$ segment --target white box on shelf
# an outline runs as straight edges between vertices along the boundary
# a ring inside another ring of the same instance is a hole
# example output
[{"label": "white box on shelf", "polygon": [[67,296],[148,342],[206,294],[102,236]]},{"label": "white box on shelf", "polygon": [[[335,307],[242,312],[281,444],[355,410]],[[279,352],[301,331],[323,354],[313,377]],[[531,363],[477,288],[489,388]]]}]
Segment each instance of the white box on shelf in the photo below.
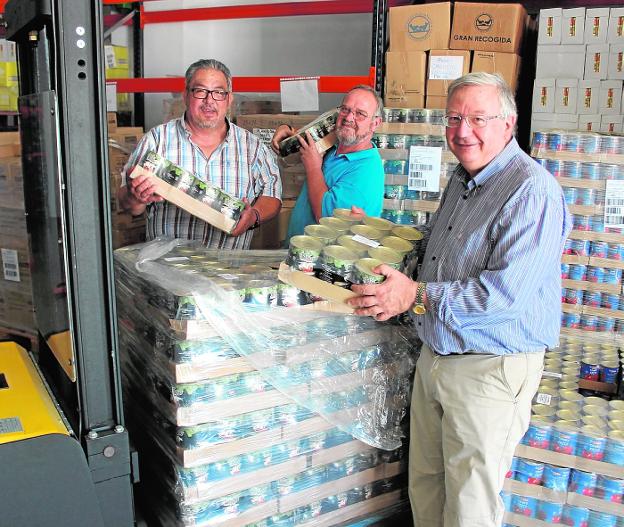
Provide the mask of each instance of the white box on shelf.
[{"label": "white box on shelf", "polygon": [[577,114],[578,87],[579,79],[556,79],[555,90],[555,105],[554,109],[555,113],[566,113],[570,114],[572,113]]},{"label": "white box on shelf", "polygon": [[594,115],[598,114],[600,85],[600,80],[580,80],[578,84],[577,113],[581,115],[587,114]]},{"label": "white box on shelf", "polygon": [[624,42],[610,45],[609,60],[607,76],[608,80],[613,80],[624,79]]},{"label": "white box on shelf", "polygon": [[584,42],[587,44],[606,44],[607,38],[610,10],[607,6],[607,8],[591,8],[586,10],[586,15],[584,33]]},{"label": "white box on shelf", "polygon": [[616,8],[611,8],[609,20],[607,42],[611,44],[617,44],[624,43],[624,7],[620,7]]},{"label": "white box on shelf", "polygon": [[541,113],[532,115],[531,128],[531,137],[536,130],[548,130],[552,129],[565,130],[578,130],[578,115],[572,114]]},{"label": "white box on shelf", "polygon": [[599,99],[599,111],[602,115],[609,114],[607,115],[619,114],[621,109],[622,99],[622,80],[603,80],[601,83]]},{"label": "white box on shelf", "polygon": [[583,79],[585,66],[585,45],[562,45],[556,46],[540,45],[537,50],[537,57],[536,78],[574,78]]},{"label": "white box on shelf", "polygon": [[585,79],[596,79],[603,80],[607,79],[609,56],[609,45],[605,44],[599,45],[587,45],[585,61],[584,76]]},{"label": "white box on shelf", "polygon": [[580,8],[563,9],[562,13],[561,32],[561,44],[584,44],[584,30],[586,11],[585,7],[578,7]]},{"label": "white box on shelf", "polygon": [[610,115],[602,115],[601,118],[600,132],[609,133],[622,133],[623,128],[622,128],[624,116],[620,114],[618,115]]},{"label": "white box on shelf", "polygon": [[538,40],[538,45],[558,45],[561,43],[562,33],[562,8],[553,8],[551,9],[542,9],[539,13]]},{"label": "white box on shelf", "polygon": [[536,79],[534,82],[533,97],[532,109],[533,113],[550,113],[554,112],[555,94],[555,79]]},{"label": "white box on shelf", "polygon": [[595,132],[600,130],[601,124],[601,117],[600,113],[595,115],[578,115],[578,129],[582,131]]}]

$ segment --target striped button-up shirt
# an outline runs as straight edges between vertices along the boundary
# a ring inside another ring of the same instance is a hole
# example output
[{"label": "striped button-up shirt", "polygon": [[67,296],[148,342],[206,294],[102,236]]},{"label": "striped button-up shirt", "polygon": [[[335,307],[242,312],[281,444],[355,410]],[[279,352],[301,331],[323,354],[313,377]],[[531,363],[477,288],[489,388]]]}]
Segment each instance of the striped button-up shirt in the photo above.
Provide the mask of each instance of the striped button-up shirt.
[{"label": "striped button-up shirt", "polygon": [[[199,178],[240,198],[246,197],[250,203],[258,196],[268,196],[281,199],[281,180],[276,160],[272,151],[253,134],[227,121],[228,131],[225,139],[208,158],[193,141],[182,117],[155,127],[145,134],[130,157],[122,173],[122,184],[125,184],[126,176],[141,160],[147,151],[152,150],[173,163],[189,171]],[[246,249],[250,246],[253,231],[248,231],[237,237],[232,237],[167,201],[150,203],[147,208],[147,240],[162,236],[198,240],[205,245],[213,248]]]},{"label": "striped button-up shirt", "polygon": [[426,248],[418,281],[424,281],[430,309],[422,316],[412,315],[421,340],[439,354],[474,352],[501,354],[536,351],[557,344],[561,320],[561,277],[560,264],[563,245],[571,227],[571,218],[560,187],[554,177],[523,152],[513,137],[504,150],[471,180],[461,164],[455,171],[442,197],[440,207],[431,220]]}]

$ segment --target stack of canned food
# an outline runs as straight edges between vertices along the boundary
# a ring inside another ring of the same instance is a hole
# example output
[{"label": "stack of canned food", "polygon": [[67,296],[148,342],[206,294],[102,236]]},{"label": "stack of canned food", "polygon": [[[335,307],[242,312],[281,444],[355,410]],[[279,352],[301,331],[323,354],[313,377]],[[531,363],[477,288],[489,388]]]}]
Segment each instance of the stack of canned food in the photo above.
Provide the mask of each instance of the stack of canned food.
[{"label": "stack of canned food", "polygon": [[[605,258],[611,260],[620,261],[624,260],[624,243],[610,243],[599,241],[595,241],[591,242],[587,240],[566,239],[563,254],[578,256],[587,256],[599,258]],[[562,270],[567,269],[562,266]]]},{"label": "stack of canned food", "polygon": [[383,122],[394,123],[416,123],[442,125],[442,118],[446,111],[439,109],[422,109],[391,108],[387,107],[383,111]]},{"label": "stack of canned food", "polygon": [[556,159],[544,158],[537,158],[536,161],[543,166],[555,177],[563,177],[575,179],[598,180],[619,180],[624,179],[624,165],[594,162],[574,161],[564,161]]},{"label": "stack of canned food", "polygon": [[304,230],[304,235],[295,236],[290,239],[287,263],[291,268],[315,276],[324,281],[347,288],[353,283],[380,283],[385,276],[374,273],[372,269],[383,263],[402,271],[407,258],[418,249],[422,234],[415,228],[399,225],[382,218],[353,216],[348,209],[335,209],[333,217],[321,218],[320,224],[307,226]]},{"label": "stack of canned food", "polygon": [[371,141],[380,149],[408,149],[412,146],[427,146],[447,148],[446,140],[445,136],[437,135],[413,134],[385,134],[375,133]]},{"label": "stack of canned food", "polygon": [[613,135],[584,132],[556,131],[538,131],[533,134],[532,148],[542,151],[563,152],[574,152],[588,154],[624,154],[624,137],[617,135]]}]

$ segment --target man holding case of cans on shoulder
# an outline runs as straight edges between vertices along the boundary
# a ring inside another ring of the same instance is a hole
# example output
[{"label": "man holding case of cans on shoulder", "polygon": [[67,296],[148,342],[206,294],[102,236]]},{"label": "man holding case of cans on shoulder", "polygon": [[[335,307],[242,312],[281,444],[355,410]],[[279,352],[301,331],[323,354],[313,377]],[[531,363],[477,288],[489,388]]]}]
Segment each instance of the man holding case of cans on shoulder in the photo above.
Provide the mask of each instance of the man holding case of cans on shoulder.
[{"label": "man holding case of cans on shoulder", "polygon": [[522,151],[513,136],[517,115],[513,94],[500,76],[473,72],[450,84],[445,119],[447,143],[460,162],[442,196],[439,208],[426,227],[421,268],[416,282],[383,264],[375,270],[387,277],[381,285],[355,285],[351,288],[360,296],[349,301],[357,313],[383,320],[408,311],[423,344],[415,375],[410,420],[409,489],[415,526],[424,527],[500,527],[504,510],[500,493],[516,447],[528,427],[532,399],[540,382],[545,347],[557,346],[561,315],[560,261],[564,242],[572,226],[561,188],[554,177]]}]

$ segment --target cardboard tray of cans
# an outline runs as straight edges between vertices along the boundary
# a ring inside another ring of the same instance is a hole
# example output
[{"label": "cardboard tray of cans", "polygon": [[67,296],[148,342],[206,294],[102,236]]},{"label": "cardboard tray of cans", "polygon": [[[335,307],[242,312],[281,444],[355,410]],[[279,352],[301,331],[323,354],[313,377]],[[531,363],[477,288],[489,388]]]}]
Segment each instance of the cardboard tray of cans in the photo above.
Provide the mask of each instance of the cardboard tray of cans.
[{"label": "cardboard tray of cans", "polygon": [[[131,179],[145,174],[151,178],[157,194],[193,215],[205,221],[215,227],[229,234],[234,228],[244,208],[243,202],[236,198],[215,187],[211,187],[205,183],[198,180],[203,185],[202,196],[195,197],[183,189],[194,185],[193,181],[177,181],[175,186],[162,179],[158,164],[164,162],[177,168],[153,152],[149,152],[143,161],[143,165],[137,165],[130,175]],[[182,171],[184,175],[193,178],[189,172]],[[217,194],[226,199],[222,204]],[[208,190],[214,190],[215,196],[210,195]],[[149,156],[160,158],[154,162]],[[212,200],[209,204],[207,200]]]},{"label": "cardboard tray of cans", "polygon": [[445,128],[442,124],[419,123],[384,122],[377,127],[376,132],[378,134],[390,134],[409,135],[413,134],[424,135],[428,135],[445,136]]},{"label": "cardboard tray of cans", "polygon": [[305,133],[309,133],[314,141],[317,151],[321,154],[333,146],[336,140],[335,128],[338,112],[335,108],[324,113],[308,124],[297,130],[296,134],[281,141],[279,145],[280,155],[283,157],[299,152],[300,146],[299,137],[305,137]]}]

